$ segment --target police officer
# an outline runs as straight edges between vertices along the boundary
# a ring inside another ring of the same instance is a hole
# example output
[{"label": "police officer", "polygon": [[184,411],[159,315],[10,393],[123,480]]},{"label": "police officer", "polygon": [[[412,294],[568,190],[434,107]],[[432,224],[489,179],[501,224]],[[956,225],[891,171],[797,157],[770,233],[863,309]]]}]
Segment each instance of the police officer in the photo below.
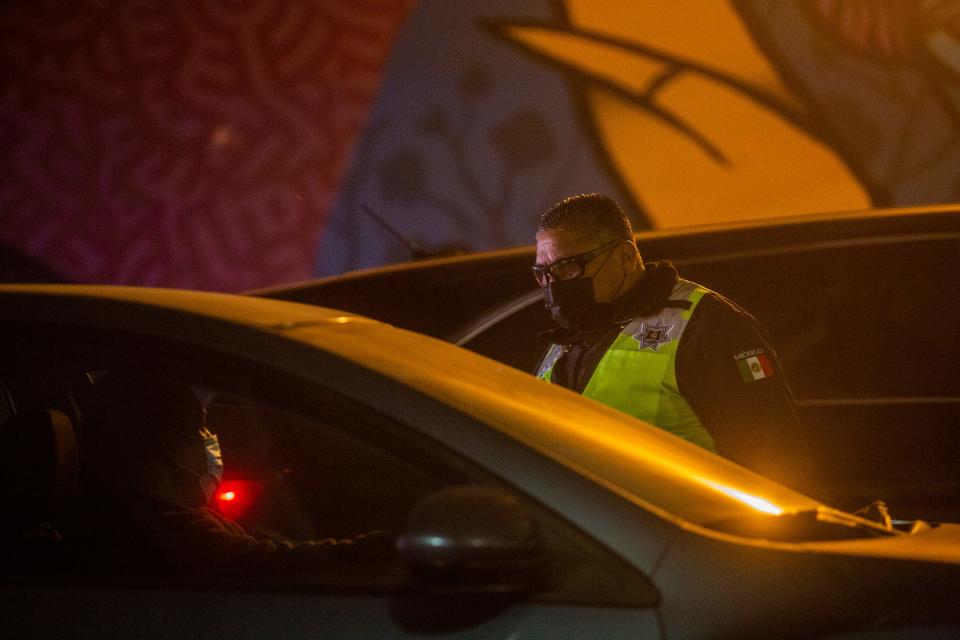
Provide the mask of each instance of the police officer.
[{"label": "police officer", "polygon": [[781,366],[763,329],[753,316],[719,294],[679,277],[670,262],[642,263],[629,220],[617,204],[608,197],[595,193],[572,196],[551,207],[539,220],[536,237],[537,251],[533,273],[544,291],[546,307],[559,327],[541,334],[551,343],[536,375],[618,409],[795,488],[808,489],[809,454]]}]

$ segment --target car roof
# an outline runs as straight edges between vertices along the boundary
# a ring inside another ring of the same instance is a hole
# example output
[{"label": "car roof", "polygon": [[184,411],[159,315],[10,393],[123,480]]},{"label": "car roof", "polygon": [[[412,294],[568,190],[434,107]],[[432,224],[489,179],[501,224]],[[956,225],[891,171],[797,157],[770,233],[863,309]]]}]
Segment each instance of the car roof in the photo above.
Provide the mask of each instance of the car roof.
[{"label": "car roof", "polygon": [[[819,503],[652,426],[515,369],[450,344],[366,318],[326,308],[229,294],[144,288],[74,285],[0,285],[0,322],[15,323],[42,321],[52,324],[122,331],[143,330],[197,344],[230,344],[235,353],[269,360],[272,339],[294,340],[307,347],[328,352],[408,386],[486,424],[665,517],[703,524],[758,511],[774,513],[816,509]],[[307,378],[317,375],[304,360],[290,359],[281,364]]]},{"label": "car roof", "polygon": [[[246,292],[252,295],[345,309],[434,336],[448,338],[463,333],[463,328],[505,301],[537,289],[530,270],[535,253],[532,245],[401,263]],[[960,205],[933,206],[825,213],[641,231],[635,237],[644,260],[672,260],[681,265],[719,259],[870,242],[899,237],[960,233]]]},{"label": "car roof", "polygon": [[[797,233],[804,239],[838,240],[852,237],[884,235],[893,233],[923,230],[938,231],[960,231],[960,203],[952,204],[814,213],[645,230],[637,231],[634,235],[638,244],[653,244],[663,241],[676,242],[691,238],[754,238],[759,237],[798,240]],[[488,263],[506,262],[513,265],[519,258],[527,268],[531,256],[535,255],[535,246],[532,242],[526,245],[440,257],[420,259],[351,271],[338,275],[315,278],[246,291],[246,295],[278,297],[281,293],[339,281],[363,280],[377,276],[436,269],[446,270],[455,265],[478,265]]]}]

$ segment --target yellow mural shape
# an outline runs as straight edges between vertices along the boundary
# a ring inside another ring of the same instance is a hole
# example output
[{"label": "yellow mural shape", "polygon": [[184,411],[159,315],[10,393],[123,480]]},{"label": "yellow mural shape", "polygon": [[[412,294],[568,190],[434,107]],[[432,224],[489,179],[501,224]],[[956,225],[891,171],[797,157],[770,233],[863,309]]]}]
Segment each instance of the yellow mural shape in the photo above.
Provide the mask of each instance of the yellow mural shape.
[{"label": "yellow mural shape", "polygon": [[575,29],[627,43],[635,43],[670,57],[713,70],[759,89],[797,110],[801,107],[764,54],[758,49],[742,21],[727,1],[701,0],[569,0],[565,3],[568,16]]},{"label": "yellow mural shape", "polygon": [[697,2],[635,2],[568,0],[569,30],[542,25],[505,25],[500,33],[527,50],[578,76],[600,143],[632,197],[643,207],[655,228],[794,214],[815,211],[858,209],[871,206],[867,192],[836,153],[797,124],[803,117],[801,102],[785,87],[729,5],[721,0],[701,0]]}]

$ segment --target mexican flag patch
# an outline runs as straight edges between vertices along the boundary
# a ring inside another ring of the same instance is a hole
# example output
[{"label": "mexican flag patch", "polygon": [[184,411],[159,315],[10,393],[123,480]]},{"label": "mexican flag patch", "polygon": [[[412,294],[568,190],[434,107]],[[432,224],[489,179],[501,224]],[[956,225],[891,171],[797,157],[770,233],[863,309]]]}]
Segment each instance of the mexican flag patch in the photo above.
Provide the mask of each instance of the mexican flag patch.
[{"label": "mexican flag patch", "polygon": [[743,357],[738,357],[736,361],[740,374],[744,383],[748,383],[765,378],[774,376],[774,371],[767,357],[761,352],[756,354]]}]

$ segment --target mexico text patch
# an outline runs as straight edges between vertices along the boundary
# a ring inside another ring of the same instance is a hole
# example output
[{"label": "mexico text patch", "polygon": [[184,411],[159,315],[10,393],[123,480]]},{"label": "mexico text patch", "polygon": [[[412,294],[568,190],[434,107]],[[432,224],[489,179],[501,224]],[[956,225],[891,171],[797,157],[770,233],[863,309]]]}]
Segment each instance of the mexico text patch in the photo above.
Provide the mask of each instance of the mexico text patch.
[{"label": "mexico text patch", "polygon": [[734,357],[743,382],[748,383],[765,378],[774,376],[774,370],[767,357],[761,348],[749,351],[743,352]]}]

